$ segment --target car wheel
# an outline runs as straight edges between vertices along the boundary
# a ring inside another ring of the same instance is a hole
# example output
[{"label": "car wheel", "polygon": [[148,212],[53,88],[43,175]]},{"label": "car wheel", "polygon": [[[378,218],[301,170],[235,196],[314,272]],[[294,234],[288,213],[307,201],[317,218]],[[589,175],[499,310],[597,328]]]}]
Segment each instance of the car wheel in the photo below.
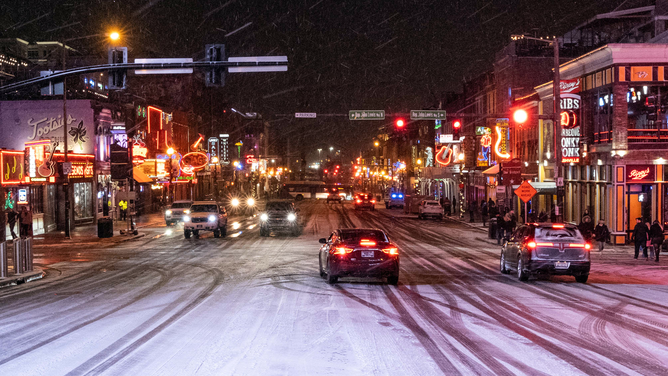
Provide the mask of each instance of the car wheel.
[{"label": "car wheel", "polygon": [[575,276],[575,278],[576,282],[581,283],[586,283],[588,279],[588,274],[584,274],[584,275]]},{"label": "car wheel", "polygon": [[502,250],[500,260],[500,272],[503,274],[508,274],[509,272],[509,271],[506,267],[505,253]]},{"label": "car wheel", "polygon": [[518,255],[517,270],[518,279],[521,281],[527,281],[529,277],[528,273],[524,271],[524,267],[521,255],[522,254]]},{"label": "car wheel", "polygon": [[199,230],[193,230],[193,233],[194,237],[198,239],[199,237]]},{"label": "car wheel", "polygon": [[220,230],[218,229],[213,231],[214,238],[219,238],[220,236]]},{"label": "car wheel", "polygon": [[397,275],[387,276],[387,282],[388,284],[396,286],[398,283],[399,276]]},{"label": "car wheel", "polygon": [[221,228],[220,227],[220,231],[221,237],[226,237],[227,233],[227,228],[226,226]]},{"label": "car wheel", "polygon": [[191,231],[187,230],[184,230],[184,236],[187,240],[188,239],[191,237]]},{"label": "car wheel", "polygon": [[322,267],[322,261],[319,253],[319,273],[321,278],[325,278],[326,274]]},{"label": "car wheel", "polygon": [[333,275],[330,273],[331,274],[327,274],[327,283],[329,284],[333,284],[337,283],[338,279],[338,276]]}]

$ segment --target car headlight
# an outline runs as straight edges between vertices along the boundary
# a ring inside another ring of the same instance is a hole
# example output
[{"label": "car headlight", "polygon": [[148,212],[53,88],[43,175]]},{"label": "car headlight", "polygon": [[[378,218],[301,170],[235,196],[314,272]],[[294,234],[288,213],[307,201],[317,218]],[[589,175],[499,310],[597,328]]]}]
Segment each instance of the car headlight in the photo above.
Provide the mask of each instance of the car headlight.
[{"label": "car headlight", "polygon": [[191,220],[189,216],[187,216],[187,215],[183,217],[183,221],[186,222],[190,222],[190,220]]},{"label": "car headlight", "polygon": [[165,213],[167,216],[171,216],[172,212],[171,210],[166,210]]},{"label": "car headlight", "polygon": [[208,220],[210,222],[215,222],[217,218],[216,217],[215,215],[209,215]]},{"label": "car headlight", "polygon": [[288,214],[287,218],[289,221],[293,221],[296,220],[296,215],[292,213]]},{"label": "car headlight", "polygon": [[240,203],[239,199],[237,198],[233,198],[231,201],[231,205],[234,207],[238,207]]},{"label": "car headlight", "polygon": [[182,213],[186,214],[190,214],[190,210],[186,210],[188,209],[184,210],[184,212]]},{"label": "car headlight", "polygon": [[248,198],[247,200],[247,204],[250,208],[251,207],[255,205],[255,200],[252,198]]},{"label": "car headlight", "polygon": [[260,219],[263,221],[267,221],[269,218],[267,214],[265,213],[264,213],[260,215]]}]

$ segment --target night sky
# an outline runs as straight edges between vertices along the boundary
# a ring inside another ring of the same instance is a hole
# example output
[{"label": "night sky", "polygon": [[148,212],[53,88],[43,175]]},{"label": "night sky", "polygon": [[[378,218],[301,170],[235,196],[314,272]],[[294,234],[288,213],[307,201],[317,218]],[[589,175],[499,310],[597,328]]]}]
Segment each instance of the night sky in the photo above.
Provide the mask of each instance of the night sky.
[{"label": "night sky", "polygon": [[[316,145],[316,139],[349,138],[356,135],[354,142],[368,142],[381,122],[351,122],[344,118],[321,118],[316,121],[278,120],[277,115],[298,112],[336,113],[345,114],[352,109],[383,109],[390,113],[436,107],[446,91],[460,91],[463,78],[475,76],[490,68],[496,51],[508,43],[510,34],[527,33],[543,36],[563,33],[596,14],[615,9],[623,1],[471,0],[467,1],[377,0],[338,1],[328,0],[287,1],[283,0],[224,0],[220,1],[174,0],[133,0],[123,1],[101,0],[1,0],[0,5],[0,37],[21,37],[29,41],[62,39],[104,32],[114,28],[122,30],[125,43],[131,50],[130,57],[204,57],[204,43],[225,43],[230,56],[273,55],[288,55],[290,70],[286,73],[236,74],[228,76],[226,86],[216,94],[216,101],[246,111],[259,111],[282,132],[307,133],[306,144]],[[104,55],[104,42],[88,39],[72,42],[73,47],[87,53]]]}]

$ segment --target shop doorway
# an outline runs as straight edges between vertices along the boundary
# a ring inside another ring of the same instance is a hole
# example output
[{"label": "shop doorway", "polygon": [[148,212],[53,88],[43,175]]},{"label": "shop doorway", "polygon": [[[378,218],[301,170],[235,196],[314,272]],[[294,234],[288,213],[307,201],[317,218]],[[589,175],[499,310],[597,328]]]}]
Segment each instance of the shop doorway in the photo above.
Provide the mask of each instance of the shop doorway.
[{"label": "shop doorway", "polygon": [[629,226],[628,231],[632,231],[635,224],[635,218],[642,218],[643,222],[647,222],[652,223],[652,195],[653,185],[649,184],[644,184],[642,185],[630,185],[627,195],[628,218],[627,219]]}]

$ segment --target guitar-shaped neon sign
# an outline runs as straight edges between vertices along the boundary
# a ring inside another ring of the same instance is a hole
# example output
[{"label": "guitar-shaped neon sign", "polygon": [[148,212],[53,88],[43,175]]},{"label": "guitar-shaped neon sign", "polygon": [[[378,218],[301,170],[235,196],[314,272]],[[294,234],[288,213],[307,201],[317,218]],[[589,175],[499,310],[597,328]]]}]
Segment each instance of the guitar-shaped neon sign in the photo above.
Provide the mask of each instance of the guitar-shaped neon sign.
[{"label": "guitar-shaped neon sign", "polygon": [[503,132],[505,130],[498,126],[496,126],[497,140],[496,144],[495,145],[495,151],[498,156],[504,159],[506,159],[510,158],[510,154],[501,152],[500,147],[500,145],[504,137]]},{"label": "guitar-shaped neon sign", "polygon": [[56,147],[60,144],[56,141],[52,141],[50,147],[50,152],[49,159],[44,161],[37,169],[38,174],[43,177],[49,177],[55,175],[55,164],[56,163],[52,162]]},{"label": "guitar-shaped neon sign", "polygon": [[447,147],[443,146],[438,152],[435,157],[436,162],[443,166],[445,166],[449,165],[452,161],[453,150],[451,149],[449,145]]}]

